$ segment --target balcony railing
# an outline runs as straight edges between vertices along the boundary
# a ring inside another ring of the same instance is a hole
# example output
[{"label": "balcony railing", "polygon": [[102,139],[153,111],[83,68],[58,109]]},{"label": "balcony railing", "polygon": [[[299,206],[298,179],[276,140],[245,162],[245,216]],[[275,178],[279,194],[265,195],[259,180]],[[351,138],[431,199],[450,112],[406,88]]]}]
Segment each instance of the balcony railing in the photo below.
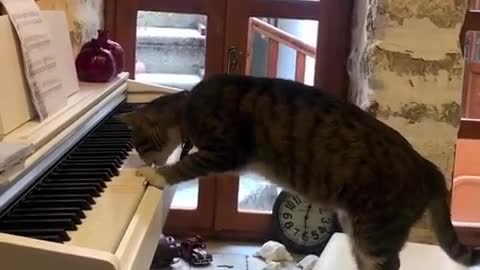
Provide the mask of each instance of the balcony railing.
[{"label": "balcony railing", "polygon": [[246,70],[248,74],[251,68],[252,46],[253,37],[255,32],[260,34],[266,37],[268,46],[267,53],[267,76],[272,77],[276,77],[278,64],[279,52],[280,43],[296,51],[295,80],[303,83],[305,81],[306,59],[307,56],[311,57],[315,59],[316,53],[316,48],[310,45],[296,37],[280,29],[257,18],[250,18],[249,23],[248,52],[246,62]]}]

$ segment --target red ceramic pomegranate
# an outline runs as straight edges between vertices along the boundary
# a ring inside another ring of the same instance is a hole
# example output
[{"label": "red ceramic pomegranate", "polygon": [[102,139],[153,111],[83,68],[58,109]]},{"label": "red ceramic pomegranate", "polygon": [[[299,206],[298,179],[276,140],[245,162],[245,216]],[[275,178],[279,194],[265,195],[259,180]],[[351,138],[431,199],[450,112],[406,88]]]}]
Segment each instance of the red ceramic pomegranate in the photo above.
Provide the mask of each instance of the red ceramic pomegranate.
[{"label": "red ceramic pomegranate", "polygon": [[113,54],[108,50],[101,47],[98,41],[95,40],[90,42],[89,46],[82,48],[79,54],[77,55],[75,63],[79,80],[87,82],[107,82],[113,79],[117,74],[117,66]]},{"label": "red ceramic pomegranate", "polygon": [[81,50],[95,46],[94,43],[97,42],[100,44],[100,47],[107,50],[111,52],[115,59],[116,63],[116,75],[124,71],[125,67],[125,54],[122,46],[118,43],[108,38],[108,31],[99,29],[97,31],[98,35],[96,39],[94,38],[87,42],[82,46]]}]

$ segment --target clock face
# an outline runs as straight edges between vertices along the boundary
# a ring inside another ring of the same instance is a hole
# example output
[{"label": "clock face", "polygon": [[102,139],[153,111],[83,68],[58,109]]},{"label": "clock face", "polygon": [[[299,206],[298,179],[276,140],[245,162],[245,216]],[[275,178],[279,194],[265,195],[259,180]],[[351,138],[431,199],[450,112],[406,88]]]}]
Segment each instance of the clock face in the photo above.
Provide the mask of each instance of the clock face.
[{"label": "clock face", "polygon": [[322,208],[318,205],[309,202],[299,196],[288,194],[280,199],[276,217],[277,221],[284,239],[286,238],[298,247],[307,247],[322,246],[329,238],[335,229],[335,217],[333,213]]}]

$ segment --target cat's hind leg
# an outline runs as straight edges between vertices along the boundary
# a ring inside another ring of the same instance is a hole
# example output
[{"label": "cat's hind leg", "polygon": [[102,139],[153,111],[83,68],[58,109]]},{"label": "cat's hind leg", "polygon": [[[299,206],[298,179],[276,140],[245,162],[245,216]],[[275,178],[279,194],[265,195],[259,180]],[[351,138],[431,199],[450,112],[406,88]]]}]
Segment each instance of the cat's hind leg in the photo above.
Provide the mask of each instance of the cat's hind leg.
[{"label": "cat's hind leg", "polygon": [[354,249],[353,254],[354,252],[354,257],[357,264],[358,270],[396,270],[400,269],[400,262],[398,254],[383,254],[382,256],[376,257],[370,254],[364,252],[359,249]]},{"label": "cat's hind leg", "polygon": [[395,217],[392,217],[391,222],[386,224],[372,220],[363,219],[364,223],[359,223],[353,222],[352,249],[359,270],[398,270],[400,267],[399,253],[407,240],[409,232],[409,226],[405,224],[401,224],[395,223]]}]

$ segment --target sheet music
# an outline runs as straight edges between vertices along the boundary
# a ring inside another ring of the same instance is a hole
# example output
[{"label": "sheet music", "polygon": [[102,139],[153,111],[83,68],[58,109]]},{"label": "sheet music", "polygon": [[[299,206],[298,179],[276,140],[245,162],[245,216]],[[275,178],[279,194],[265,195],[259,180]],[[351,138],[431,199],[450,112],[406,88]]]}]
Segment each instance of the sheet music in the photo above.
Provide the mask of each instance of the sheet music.
[{"label": "sheet music", "polygon": [[25,69],[25,76],[30,89],[32,102],[37,113],[41,121],[56,112],[67,104],[67,96],[64,90],[53,48],[48,25],[43,18],[40,10],[34,0],[0,0],[4,7],[16,31],[20,41]]}]

